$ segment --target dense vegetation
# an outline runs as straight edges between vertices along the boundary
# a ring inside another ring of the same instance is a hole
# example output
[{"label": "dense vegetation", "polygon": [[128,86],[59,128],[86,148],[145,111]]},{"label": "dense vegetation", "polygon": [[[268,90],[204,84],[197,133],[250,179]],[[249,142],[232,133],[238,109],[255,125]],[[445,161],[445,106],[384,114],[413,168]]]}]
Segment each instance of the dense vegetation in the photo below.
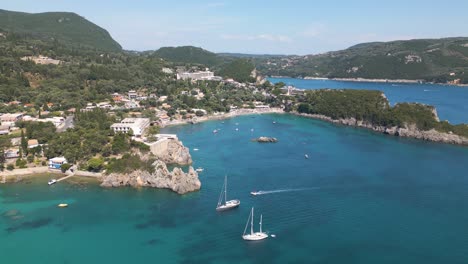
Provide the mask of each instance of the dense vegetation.
[{"label": "dense vegetation", "polygon": [[418,79],[427,81],[444,83],[458,79],[463,83],[468,83],[468,38],[448,38],[444,39],[426,39],[402,41],[366,43],[354,46],[344,50],[315,55],[299,56],[290,56],[263,58],[255,58],[257,70],[265,74],[282,76],[301,77],[309,76],[314,77],[345,78],[398,79]]},{"label": "dense vegetation", "polygon": [[93,48],[104,51],[120,51],[121,47],[110,35],[106,30],[96,25],[82,17],[74,13],[62,12],[52,12],[32,14],[12,11],[0,10],[0,28],[6,31],[29,35],[42,39],[55,39],[64,42],[68,45],[78,48],[86,47]]},{"label": "dense vegetation", "polygon": [[186,64],[197,64],[204,65],[208,67],[212,67],[217,66],[223,63],[223,59],[216,54],[208,51],[201,48],[190,46],[183,46],[179,47],[164,47],[157,50],[152,54],[155,56],[161,58],[165,60],[177,63]]},{"label": "dense vegetation", "polygon": [[227,78],[231,78],[239,82],[255,82],[254,78],[250,76],[253,70],[254,70],[254,66],[251,62],[246,59],[237,59],[235,60],[224,65],[223,65],[222,69],[218,72],[219,75],[224,77]]},{"label": "dense vegetation", "polygon": [[436,118],[433,107],[425,105],[413,103],[400,103],[391,108],[388,101],[380,91],[358,90],[315,90],[311,91],[306,91],[304,96],[299,99],[300,102],[297,107],[298,113],[318,114],[327,116],[334,119],[338,119],[353,118],[364,121],[374,125],[389,127],[395,126],[404,127],[411,125],[415,125],[419,130],[426,130],[435,129],[444,132],[452,132],[459,135],[468,136],[468,126],[463,124],[455,126],[445,122],[439,122]]}]

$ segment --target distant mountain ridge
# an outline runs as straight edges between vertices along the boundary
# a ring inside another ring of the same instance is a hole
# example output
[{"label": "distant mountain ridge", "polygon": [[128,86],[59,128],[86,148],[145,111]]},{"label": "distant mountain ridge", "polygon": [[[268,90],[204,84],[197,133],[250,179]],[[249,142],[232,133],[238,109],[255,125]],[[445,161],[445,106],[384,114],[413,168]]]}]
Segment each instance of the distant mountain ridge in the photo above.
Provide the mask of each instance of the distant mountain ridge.
[{"label": "distant mountain ridge", "polygon": [[455,38],[431,39],[420,39],[400,41],[364,43],[355,45],[345,50],[335,51],[317,55],[273,57],[255,60],[257,68],[262,74],[296,77],[303,77],[354,78],[383,79],[418,79],[440,83],[453,82],[468,83],[468,38],[463,37]]},{"label": "distant mountain ridge", "polygon": [[65,12],[28,13],[9,11],[0,9],[0,31],[6,31],[18,34],[27,34],[38,38],[62,41],[74,46],[85,46],[89,48],[94,48],[106,51],[121,51],[122,49],[119,43],[114,40],[107,31],[82,17],[74,13]]}]

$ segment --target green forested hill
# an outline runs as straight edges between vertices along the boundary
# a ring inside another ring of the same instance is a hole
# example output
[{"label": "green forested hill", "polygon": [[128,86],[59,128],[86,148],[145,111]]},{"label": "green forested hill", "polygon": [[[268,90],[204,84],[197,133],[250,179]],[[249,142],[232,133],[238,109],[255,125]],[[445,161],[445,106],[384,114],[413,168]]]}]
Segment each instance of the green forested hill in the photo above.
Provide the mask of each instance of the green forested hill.
[{"label": "green forested hill", "polygon": [[468,38],[447,38],[443,39],[423,39],[400,41],[367,43],[356,45],[344,50],[315,55],[299,56],[288,56],[277,58],[257,59],[256,62],[258,70],[267,75],[278,75],[295,77],[300,76],[339,78],[411,79],[421,79],[436,82],[445,82],[460,79],[463,83],[468,83]]},{"label": "green forested hill", "polygon": [[190,46],[183,46],[179,47],[164,47],[157,50],[152,54],[155,56],[172,62],[179,63],[183,63],[200,64],[208,67],[212,67],[220,64],[224,61],[221,57],[214,53],[208,51],[201,48]]},{"label": "green forested hill", "polygon": [[32,14],[28,13],[0,10],[0,31],[5,32],[13,32],[17,34],[23,34],[47,40],[55,40],[77,47],[84,47],[93,48],[106,51],[120,51],[122,48],[110,35],[106,30],[96,25],[82,17],[74,13],[62,12],[51,12]]}]

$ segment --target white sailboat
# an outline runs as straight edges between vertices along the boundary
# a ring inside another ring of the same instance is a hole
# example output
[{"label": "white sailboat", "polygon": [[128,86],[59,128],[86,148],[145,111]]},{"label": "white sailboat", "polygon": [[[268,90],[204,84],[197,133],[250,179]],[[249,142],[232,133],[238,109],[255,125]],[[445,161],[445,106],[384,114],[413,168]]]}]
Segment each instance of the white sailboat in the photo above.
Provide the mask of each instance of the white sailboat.
[{"label": "white sailboat", "polygon": [[236,199],[227,201],[227,176],[225,176],[225,179],[223,187],[219,197],[218,202],[216,209],[218,211],[223,211],[238,207],[240,204],[240,200]]},{"label": "white sailboat", "polygon": [[[253,227],[254,212],[254,208],[252,206],[251,212],[247,221],[242,238],[245,240],[251,241],[255,241],[262,240],[268,238],[268,234],[262,231],[262,215],[261,215],[259,224],[260,228],[259,232],[254,232]],[[246,233],[248,225],[249,225],[249,219],[250,221],[250,233]]]}]

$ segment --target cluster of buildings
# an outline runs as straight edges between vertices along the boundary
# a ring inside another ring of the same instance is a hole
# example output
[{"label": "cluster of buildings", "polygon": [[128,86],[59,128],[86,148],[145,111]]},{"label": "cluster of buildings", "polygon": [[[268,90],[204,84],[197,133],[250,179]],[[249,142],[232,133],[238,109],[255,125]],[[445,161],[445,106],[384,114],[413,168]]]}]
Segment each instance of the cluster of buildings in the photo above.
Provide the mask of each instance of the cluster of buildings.
[{"label": "cluster of buildings", "polygon": [[26,56],[21,58],[21,60],[26,61],[32,61],[36,64],[47,65],[53,64],[51,65],[57,65],[61,63],[61,61],[44,56],[38,55],[40,56]]},{"label": "cluster of buildings", "polygon": [[14,125],[18,121],[24,121],[29,122],[27,121],[42,122],[49,122],[53,123],[55,127],[59,127],[64,124],[66,118],[60,117],[38,118],[32,117],[23,113],[8,113],[4,114],[0,113],[0,136],[3,135],[7,135],[14,131],[18,130],[18,128]]},{"label": "cluster of buildings", "polygon": [[203,80],[222,81],[222,77],[216,76],[215,77],[214,72],[211,71],[210,72],[208,68],[204,70],[206,71],[185,72],[178,72],[176,76],[177,80],[195,80],[193,81]]},{"label": "cluster of buildings", "polygon": [[280,89],[285,93],[285,95],[289,96],[298,95],[303,95],[305,91],[304,89],[300,89],[296,88],[293,86],[286,86]]}]

